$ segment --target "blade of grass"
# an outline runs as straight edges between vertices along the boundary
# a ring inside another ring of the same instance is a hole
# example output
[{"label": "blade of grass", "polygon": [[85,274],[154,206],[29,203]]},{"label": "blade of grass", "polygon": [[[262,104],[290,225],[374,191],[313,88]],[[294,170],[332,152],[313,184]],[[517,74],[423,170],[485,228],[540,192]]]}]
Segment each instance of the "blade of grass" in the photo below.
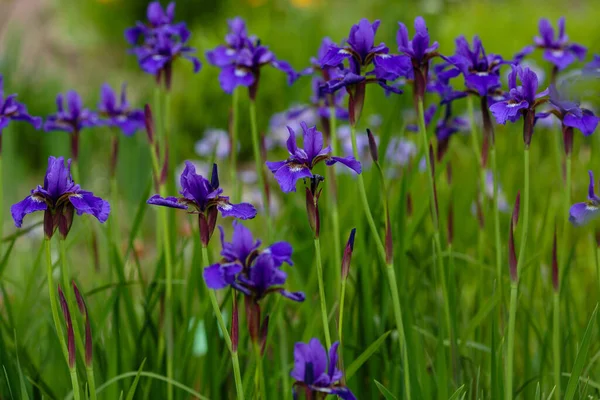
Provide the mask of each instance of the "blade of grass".
[{"label": "blade of grass", "polygon": [[571,400],[574,398],[577,386],[586,361],[591,341],[592,332],[595,324],[596,316],[598,309],[598,303],[593,312],[585,332],[578,351],[576,357],[568,383],[566,388],[564,400]]},{"label": "blade of grass", "polygon": [[390,335],[392,331],[387,331],[382,335],[374,342],[361,354],[352,362],[346,370],[346,379],[349,380],[366,361],[375,353],[384,342],[386,338]]}]

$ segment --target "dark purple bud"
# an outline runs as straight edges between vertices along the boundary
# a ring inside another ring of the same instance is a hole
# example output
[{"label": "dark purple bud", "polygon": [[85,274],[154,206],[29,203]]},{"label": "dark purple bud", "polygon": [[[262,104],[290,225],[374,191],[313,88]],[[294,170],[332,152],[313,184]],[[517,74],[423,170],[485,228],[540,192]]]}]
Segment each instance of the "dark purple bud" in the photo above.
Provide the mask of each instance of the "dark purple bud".
[{"label": "dark purple bud", "polygon": [[93,346],[91,328],[91,324],[89,318],[89,316],[85,302],[75,282],[76,281],[72,281],[73,288],[80,313],[84,316],[85,320],[85,362],[87,367],[91,367],[93,359]]},{"label": "dark purple bud", "polygon": [[254,83],[248,88],[250,100],[254,102],[256,99],[257,92],[259,84],[260,76],[260,68],[256,68],[253,72],[254,76]]},{"label": "dark purple bud", "polygon": [[354,88],[348,91],[349,95],[348,106],[350,125],[355,126],[360,118],[362,111],[364,103],[365,97],[366,82],[364,81],[354,85]]},{"label": "dark purple bud", "polygon": [[74,207],[68,201],[64,206],[58,209],[56,215],[58,218],[58,227],[60,238],[64,240],[67,236],[71,228],[73,222],[74,212]]},{"label": "dark purple bud", "polygon": [[152,112],[150,107],[147,103],[144,107],[144,121],[148,139],[150,143],[154,143],[154,125]]},{"label": "dark purple bud", "polygon": [[518,222],[519,218],[520,210],[520,192],[518,192],[513,210],[512,217],[512,222],[513,226],[516,226]]},{"label": "dark purple bud", "polygon": [[232,347],[232,352],[237,352],[239,340],[239,315],[237,295],[236,291],[232,291],[233,296],[232,313],[231,335]]},{"label": "dark purple bud", "polygon": [[373,135],[370,129],[367,129],[368,140],[370,153],[372,158],[374,162],[378,162],[379,157],[378,156],[378,149],[377,144]]},{"label": "dark purple bud", "polygon": [[573,127],[568,127],[563,124],[562,127],[563,136],[564,148],[565,153],[568,157],[572,152],[573,144]]},{"label": "dark purple bud", "polygon": [[559,270],[558,266],[557,247],[557,241],[556,226],[554,232],[553,242],[552,257],[552,275],[553,289],[557,294],[559,290]]},{"label": "dark purple bud", "polygon": [[260,343],[261,355],[264,355],[265,351],[268,333],[269,320],[269,316],[267,315],[264,320],[261,326],[260,333]]},{"label": "dark purple bud", "polygon": [[71,134],[71,151],[73,163],[78,161],[79,145],[79,130],[75,128],[73,132]]},{"label": "dark purple bud", "polygon": [[207,247],[210,239],[210,234],[207,220],[205,215],[201,213],[202,214],[198,214],[199,230],[201,242],[203,246],[203,247]]},{"label": "dark purple bud", "polygon": [[166,91],[169,92],[171,88],[172,80],[172,62],[170,61],[165,64],[165,65],[163,69],[164,71],[164,75],[163,75],[165,87]]},{"label": "dark purple bud", "polygon": [[413,206],[412,197],[409,191],[407,194],[406,204],[406,208],[407,216],[412,216],[413,212]]},{"label": "dark purple bud", "polygon": [[413,71],[414,75],[413,86],[413,98],[415,110],[418,110],[418,103],[424,101],[425,94],[427,83],[426,85],[427,79],[426,81],[427,71],[422,70],[420,65],[414,62],[413,63]]},{"label": "dark purple bud", "polygon": [[317,239],[319,236],[319,217],[317,199],[313,194],[311,190],[307,187],[305,188],[306,198],[306,205],[307,215],[311,229]]},{"label": "dark purple bud", "polygon": [[392,263],[393,257],[393,241],[392,236],[391,223],[389,213],[389,208],[386,211],[386,220],[385,243],[385,248],[386,262],[388,265]]},{"label": "dark purple bud", "polygon": [[76,352],[75,347],[75,343],[74,332],[71,318],[67,302],[64,294],[59,284],[58,287],[59,300],[66,324],[67,334],[68,365],[70,369],[75,368]]},{"label": "dark purple bud", "polygon": [[208,238],[210,240],[214,232],[216,224],[217,217],[218,215],[218,211],[216,207],[211,207],[211,208],[207,210],[207,219],[209,235]]},{"label": "dark purple bud", "polygon": [[342,279],[346,280],[349,274],[355,238],[356,228],[352,228],[347,244],[344,250],[342,261],[342,267],[341,271],[342,275]]},{"label": "dark purple bud", "polygon": [[259,343],[260,337],[260,329],[261,313],[259,304],[255,300],[249,296],[244,296],[245,306],[246,312],[247,326],[250,338],[253,343]]},{"label": "dark purple bud", "polygon": [[[488,101],[487,96],[481,96],[481,109],[483,124],[484,142],[486,137],[488,140],[488,149],[491,142],[492,146],[495,142],[495,137],[493,125],[488,105]],[[486,155],[487,157],[487,150]]]},{"label": "dark purple bud", "polygon": [[57,226],[55,223],[55,217],[50,209],[46,209],[44,213],[44,231],[46,239],[51,239]]},{"label": "dark purple bud", "polygon": [[437,157],[436,159],[438,163],[441,162],[448,149],[449,145],[449,141],[450,137],[448,137],[438,141],[437,146]]},{"label": "dark purple bud", "polygon": [[523,134],[523,138],[526,150],[530,145],[534,129],[535,117],[535,110],[529,110],[524,113]]},{"label": "dark purple bud", "polygon": [[216,163],[213,164],[213,165],[211,177],[211,185],[213,190],[215,190],[219,188],[219,181],[218,172],[218,168]]}]

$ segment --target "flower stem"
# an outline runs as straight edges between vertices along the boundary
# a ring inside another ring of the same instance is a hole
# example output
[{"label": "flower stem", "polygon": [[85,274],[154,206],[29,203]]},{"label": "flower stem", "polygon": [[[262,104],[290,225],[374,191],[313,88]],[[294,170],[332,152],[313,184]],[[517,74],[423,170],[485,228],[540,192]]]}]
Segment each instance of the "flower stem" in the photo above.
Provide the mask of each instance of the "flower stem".
[{"label": "flower stem", "polygon": [[[236,384],[237,399],[244,400],[244,395],[243,386],[240,371],[238,355],[237,351],[233,351],[231,339],[219,307],[214,290],[207,287],[207,289],[213,310],[216,316],[218,324],[225,340],[227,347],[231,354],[232,361],[234,372],[235,386]],[[208,250],[206,246],[202,246],[202,261],[204,266],[208,266],[210,263],[208,255]]]},{"label": "flower stem", "polygon": [[[231,184],[238,181],[237,175],[237,171],[238,127],[238,115],[239,93],[239,89],[235,88],[233,91],[232,96],[231,122],[230,153],[231,158],[230,173],[230,180]],[[242,185],[234,185],[233,196],[233,203],[238,203],[241,199]]]},{"label": "flower stem", "polygon": [[343,329],[343,320],[345,300],[346,286],[347,279],[342,279],[341,281],[340,300],[339,308],[338,329],[338,340],[339,340],[342,345],[343,343],[343,335],[342,337]]},{"label": "flower stem", "polygon": [[[363,178],[362,174],[358,174],[357,178],[360,196],[363,209],[379,254],[382,261],[385,264],[392,297],[392,302],[396,326],[399,336],[400,350],[403,361],[404,379],[405,390],[407,399],[411,400],[410,370],[408,358],[406,339],[402,316],[401,307],[393,261],[389,263],[386,262],[386,251],[374,221],[369,205]],[[359,159],[356,135],[356,127],[351,124],[351,136],[354,158]]]},{"label": "flower stem", "polygon": [[[337,191],[336,182],[335,168],[329,168],[328,171],[330,175],[328,182],[329,187],[328,192],[329,205],[331,209],[332,224],[334,244],[333,250],[334,252],[334,266],[341,266],[341,243],[340,228]],[[338,143],[336,134],[337,126],[337,121],[335,111],[335,107],[329,107],[330,142],[333,155],[338,155]],[[336,283],[339,283],[341,276],[340,274],[335,274],[336,279]],[[338,287],[337,284],[334,286]]]},{"label": "flower stem", "polygon": [[501,294],[503,294],[502,264],[500,226],[499,209],[499,178],[497,172],[496,145],[492,143],[490,151],[491,160],[493,177],[493,195],[494,229],[495,243],[496,251],[497,283]]},{"label": "flower stem", "polygon": [[47,267],[47,277],[51,310],[54,323],[57,334],[65,360],[68,364],[68,350],[64,338],[58,311],[58,305],[53,274],[53,268],[51,254],[51,239],[45,239],[45,251]]},{"label": "flower stem", "polygon": [[528,147],[524,149],[524,195],[521,204],[523,208],[523,220],[521,240],[517,265],[517,272],[520,273],[520,271],[523,266],[525,253],[527,242],[529,223],[529,206],[530,186],[529,182],[530,178],[529,166],[530,162],[529,151]]},{"label": "flower stem", "polygon": [[267,219],[267,227],[269,231],[269,235],[272,234],[271,227],[271,217],[269,209],[268,195],[263,172],[265,171],[260,149],[260,140],[257,125],[256,108],[256,104],[254,100],[250,100],[249,105],[250,118],[251,122],[252,143],[258,182],[261,188],[263,205]]},{"label": "flower stem", "polygon": [[[167,376],[170,380],[173,379],[173,326],[172,293],[172,267],[171,250],[169,228],[167,209],[163,207],[160,207],[161,228],[163,236],[163,249],[165,257],[165,276],[166,280],[165,301],[165,320],[164,329],[167,354]],[[169,383],[167,387],[168,400],[173,400],[173,386]],[[165,198],[165,185],[160,185],[161,196]]]},{"label": "flower stem", "polygon": [[327,348],[331,348],[331,339],[328,321],[328,316],[325,293],[323,279],[323,270],[321,256],[320,240],[317,236],[314,239],[314,244],[316,256],[317,272],[317,277],[318,281],[320,302],[322,319],[323,326]]},{"label": "flower stem", "polygon": [[512,400],[513,396],[513,370],[514,348],[514,343],[515,325],[517,304],[518,286],[518,282],[511,282],[511,290],[509,312],[509,319],[507,339],[507,364],[506,379],[505,396],[506,400]]},{"label": "flower stem", "polygon": [[261,349],[259,342],[253,342],[253,347],[256,360],[256,368],[255,383],[258,390],[258,398],[263,400],[267,400],[266,394],[262,362]]},{"label": "flower stem", "polygon": [[76,368],[72,367],[74,368],[70,368],[70,374],[72,383],[73,391],[73,399],[76,400],[80,400],[81,396],[80,395],[80,391],[77,373]]},{"label": "flower stem", "polygon": [[[442,251],[440,238],[439,217],[436,202],[435,186],[433,172],[432,161],[429,152],[429,141],[427,135],[424,112],[423,99],[418,100],[418,120],[421,136],[423,140],[423,145],[428,169],[427,173],[429,180],[429,188],[430,204],[433,222],[434,232],[434,241],[436,253],[436,262],[439,272],[442,289],[446,327],[451,343],[453,343],[454,332],[452,328],[448,289],[447,286],[447,278],[442,257]],[[456,350],[456,346],[451,345],[451,357],[453,360],[457,359]]]},{"label": "flower stem", "polygon": [[555,397],[560,400],[561,392],[560,365],[561,362],[560,345],[560,294],[558,290],[554,292],[553,299],[553,344],[554,366],[555,392]]}]

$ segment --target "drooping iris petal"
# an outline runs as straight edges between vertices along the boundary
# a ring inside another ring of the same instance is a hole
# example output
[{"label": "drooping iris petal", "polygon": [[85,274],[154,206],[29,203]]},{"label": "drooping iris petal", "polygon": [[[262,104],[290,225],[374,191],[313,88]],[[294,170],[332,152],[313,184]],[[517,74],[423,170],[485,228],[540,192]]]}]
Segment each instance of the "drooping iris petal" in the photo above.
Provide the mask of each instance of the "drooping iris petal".
[{"label": "drooping iris petal", "polygon": [[38,211],[45,211],[47,208],[47,204],[42,198],[38,198],[33,194],[28,196],[23,200],[11,206],[11,214],[14,221],[16,227],[19,228],[21,227],[25,215]]},{"label": "drooping iris petal", "polygon": [[235,281],[236,275],[242,271],[243,267],[237,263],[230,263],[226,264],[214,264],[204,269],[203,274],[204,279],[208,287],[212,289],[221,289],[231,285]]},{"label": "drooping iris petal", "polygon": [[154,195],[147,200],[147,204],[154,205],[164,206],[172,208],[182,209],[186,209],[188,208],[185,204],[179,203],[178,198],[172,197],[163,198],[159,195]]},{"label": "drooping iris petal", "polygon": [[110,212],[110,206],[108,202],[100,198],[95,196],[90,192],[81,190],[76,194],[69,197],[70,202],[76,210],[78,215],[87,214],[93,215],[95,217],[102,223],[107,220]]},{"label": "drooping iris petal", "polygon": [[600,216],[600,207],[590,202],[580,202],[582,203],[577,203],[571,206],[569,213],[569,221],[575,226],[581,226],[586,224],[592,220]]},{"label": "drooping iris petal", "polygon": [[251,219],[255,217],[257,213],[256,208],[252,204],[248,203],[233,204],[229,203],[222,202],[216,207],[221,213],[223,217],[233,217],[245,220],[246,219]]}]

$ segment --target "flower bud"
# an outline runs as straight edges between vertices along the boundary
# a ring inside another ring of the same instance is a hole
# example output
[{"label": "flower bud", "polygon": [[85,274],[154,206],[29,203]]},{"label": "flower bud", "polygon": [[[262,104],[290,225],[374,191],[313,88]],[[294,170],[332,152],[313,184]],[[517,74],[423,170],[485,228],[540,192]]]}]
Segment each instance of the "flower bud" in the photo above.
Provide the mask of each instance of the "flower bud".
[{"label": "flower bud", "polygon": [[267,315],[263,321],[260,331],[260,343],[261,355],[264,355],[268,333],[269,320],[269,316]]},{"label": "flower bud", "polygon": [[58,227],[60,238],[64,240],[67,236],[71,228],[73,222],[74,212],[74,207],[70,202],[66,202],[64,205],[57,210],[56,215],[58,219]]},{"label": "flower bud", "polygon": [[355,126],[360,118],[364,104],[366,84],[365,81],[355,84],[353,89],[349,91],[349,105],[348,109],[349,113],[349,119],[351,126]]},{"label": "flower bud", "polygon": [[57,224],[55,224],[55,219],[57,223],[57,218],[53,214],[52,210],[48,209],[47,208],[44,212],[44,219],[43,223],[45,236],[46,239],[51,239],[54,233],[57,226]]},{"label": "flower bud", "polygon": [[80,313],[84,316],[85,320],[85,359],[86,367],[91,367],[93,359],[93,346],[92,339],[91,326],[87,309],[85,302],[74,280],[72,284],[76,300]]},{"label": "flower bud", "polygon": [[211,174],[211,181],[210,181],[212,189],[215,190],[219,188],[219,181],[218,172],[218,168],[216,163],[213,163],[213,166]]},{"label": "flower bud", "polygon": [[248,296],[244,296],[245,305],[246,313],[247,326],[250,338],[253,343],[259,343],[260,337],[260,327],[261,313],[260,306],[252,297]]},{"label": "flower bud", "polygon": [[529,110],[524,113],[523,136],[525,147],[527,149],[529,148],[534,130],[535,118],[535,110]]},{"label": "flower bud", "polygon": [[368,140],[370,153],[372,158],[374,162],[378,162],[379,158],[378,153],[378,149],[377,144],[375,138],[370,129],[367,129]]},{"label": "flower bud", "polygon": [[342,261],[342,279],[347,279],[349,273],[354,244],[356,228],[352,228],[347,244],[344,250]]},{"label": "flower bud", "polygon": [[68,365],[70,369],[75,368],[76,354],[74,332],[71,318],[66,298],[59,284],[58,289],[59,300],[66,324],[67,334]]},{"label": "flower bud", "polygon": [[144,107],[144,121],[148,139],[150,143],[154,143],[154,125],[152,112],[150,107],[147,103]]},{"label": "flower bud", "polygon": [[573,144],[573,127],[569,127],[562,124],[563,139],[565,155],[569,156],[572,152]]}]

